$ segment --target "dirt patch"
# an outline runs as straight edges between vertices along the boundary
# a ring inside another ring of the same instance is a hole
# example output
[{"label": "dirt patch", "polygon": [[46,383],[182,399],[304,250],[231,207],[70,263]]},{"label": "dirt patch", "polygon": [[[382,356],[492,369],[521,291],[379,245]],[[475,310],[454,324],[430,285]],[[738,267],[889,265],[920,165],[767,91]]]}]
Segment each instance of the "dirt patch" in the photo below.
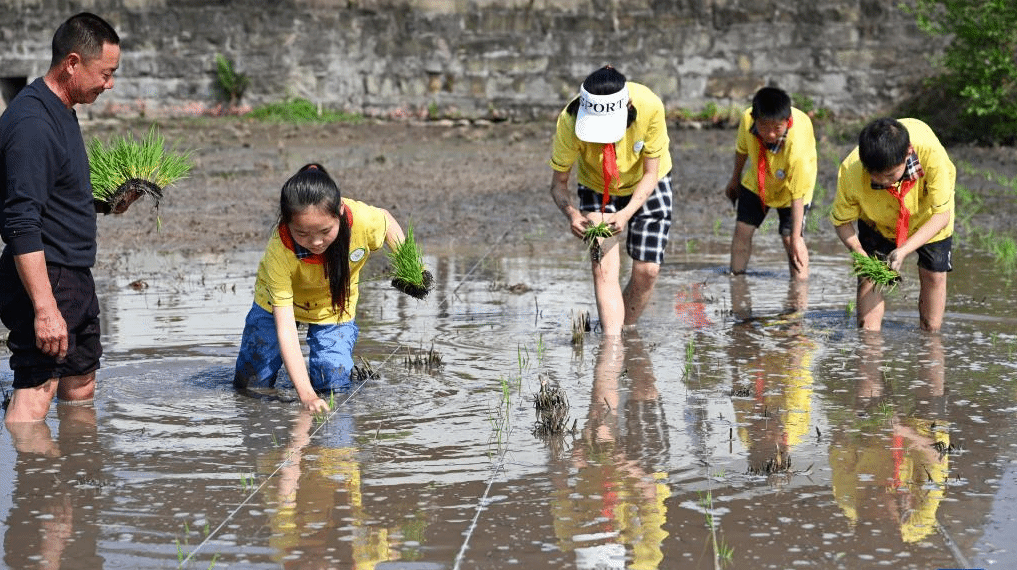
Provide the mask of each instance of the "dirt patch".
[{"label": "dirt patch", "polygon": [[[159,212],[161,230],[143,198],[124,216],[103,216],[99,223],[100,268],[121,251],[133,250],[213,252],[262,249],[277,216],[279,188],[302,164],[321,162],[339,182],[345,195],[391,210],[402,223],[412,223],[425,252],[476,247],[485,249],[497,243],[503,252],[539,253],[540,249],[573,240],[549,195],[551,172],[548,162],[554,125],[550,123],[463,125],[440,123],[379,123],[316,125],[278,125],[240,119],[204,119],[164,122],[159,126],[167,141],[195,151],[195,167],[190,178],[166,190]],[[733,213],[721,190],[732,170],[734,131],[730,129],[691,129],[674,127],[671,132],[676,211],[673,234],[700,235],[730,226]],[[1014,148],[961,147],[949,149],[960,170],[958,182],[983,198],[976,223],[1013,234],[1013,189],[999,180],[1012,180],[1017,172]],[[837,166],[853,145],[848,139],[819,130],[820,175],[814,212],[822,216],[834,193]],[[97,121],[83,125],[86,138],[132,132],[142,136],[151,125],[147,122]],[[832,236],[833,230],[823,221],[817,233]],[[983,172],[995,172],[996,181],[986,179]]]}]

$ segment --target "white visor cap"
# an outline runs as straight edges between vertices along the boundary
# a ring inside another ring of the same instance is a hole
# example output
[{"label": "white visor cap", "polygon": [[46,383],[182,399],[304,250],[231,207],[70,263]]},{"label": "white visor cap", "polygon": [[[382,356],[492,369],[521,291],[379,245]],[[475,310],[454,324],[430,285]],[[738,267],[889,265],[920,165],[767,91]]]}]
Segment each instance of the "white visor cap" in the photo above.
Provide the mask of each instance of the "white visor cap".
[{"label": "white visor cap", "polygon": [[627,126],[629,94],[627,86],[615,93],[607,95],[592,95],[581,86],[580,91],[580,100],[575,129],[576,136],[584,142],[599,143],[615,143],[622,139]]}]

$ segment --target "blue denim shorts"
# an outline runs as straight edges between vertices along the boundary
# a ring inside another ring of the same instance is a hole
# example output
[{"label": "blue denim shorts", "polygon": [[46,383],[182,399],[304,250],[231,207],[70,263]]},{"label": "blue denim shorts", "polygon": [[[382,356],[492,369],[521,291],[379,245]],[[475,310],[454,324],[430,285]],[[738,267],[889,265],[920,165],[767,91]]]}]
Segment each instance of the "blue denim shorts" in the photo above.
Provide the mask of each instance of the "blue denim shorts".
[{"label": "blue denim shorts", "polygon": [[[344,323],[323,325],[307,324],[307,342],[310,350],[308,372],[312,386],[318,393],[341,392],[349,389],[351,385],[351,374],[354,365],[352,353],[360,331],[354,321]],[[271,388],[275,386],[278,373],[283,364],[273,314],[254,303],[246,319],[235,371],[234,385],[239,389],[254,388]]]},{"label": "blue denim shorts", "polygon": [[[635,260],[662,264],[668,240],[669,230],[672,223],[672,199],[671,176],[669,172],[661,179],[640,210],[629,220],[626,242],[627,251],[630,257]],[[600,211],[603,194],[580,184],[578,187],[579,211],[586,212]],[[604,209],[606,213],[614,213],[624,208],[631,201],[631,196],[610,196],[607,204]]]}]

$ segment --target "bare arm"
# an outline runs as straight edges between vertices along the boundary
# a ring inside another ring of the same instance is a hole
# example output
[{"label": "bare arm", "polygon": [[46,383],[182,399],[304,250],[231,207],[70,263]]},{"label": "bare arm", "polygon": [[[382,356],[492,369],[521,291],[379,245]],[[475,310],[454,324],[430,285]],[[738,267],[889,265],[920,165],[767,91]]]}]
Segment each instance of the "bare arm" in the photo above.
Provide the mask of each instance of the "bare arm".
[{"label": "bare arm", "polygon": [[571,201],[568,184],[571,171],[554,171],[552,177],[550,192],[555,203],[568,220],[573,234],[577,237],[582,238],[586,226],[588,225],[587,220]]},{"label": "bare arm", "polygon": [[748,159],[748,155],[736,152],[735,157],[732,175],[725,189],[725,193],[728,198],[733,204],[737,201],[741,178],[744,167]]},{"label": "bare arm", "polygon": [[406,240],[405,234],[399,223],[395,219],[388,210],[383,210],[387,221],[386,234],[386,244],[390,250],[394,250]]},{"label": "bare arm", "polygon": [[808,252],[802,235],[804,219],[804,198],[800,198],[792,200],[791,211],[791,232],[790,239],[792,256],[792,260],[796,269],[800,270],[807,266],[808,262]]},{"label": "bare arm", "polygon": [[68,349],[68,335],[66,323],[56,303],[49,280],[44,252],[40,251],[14,256],[16,268],[23,284],[32,302],[35,316],[36,346],[45,354],[61,359],[65,357]]},{"label": "bare arm", "polygon": [[887,257],[887,262],[892,270],[898,271],[903,263],[905,257],[927,243],[931,239],[949,223],[951,213],[950,211],[933,214],[928,221],[924,224],[899,247],[890,253]]},{"label": "bare arm", "polygon": [[328,404],[316,394],[311,384],[308,373],[299,344],[299,340],[292,306],[273,306],[273,312],[282,361],[304,407],[313,413],[326,412],[329,408]]},{"label": "bare arm", "polygon": [[658,174],[660,161],[659,157],[644,158],[643,174],[636,186],[626,207],[615,214],[612,222],[614,231],[618,232],[624,229],[632,216],[636,214],[656,188],[660,178]]},{"label": "bare arm", "polygon": [[851,222],[835,226],[836,233],[842,242],[850,251],[859,253],[865,255],[864,249],[861,245],[853,225]]}]

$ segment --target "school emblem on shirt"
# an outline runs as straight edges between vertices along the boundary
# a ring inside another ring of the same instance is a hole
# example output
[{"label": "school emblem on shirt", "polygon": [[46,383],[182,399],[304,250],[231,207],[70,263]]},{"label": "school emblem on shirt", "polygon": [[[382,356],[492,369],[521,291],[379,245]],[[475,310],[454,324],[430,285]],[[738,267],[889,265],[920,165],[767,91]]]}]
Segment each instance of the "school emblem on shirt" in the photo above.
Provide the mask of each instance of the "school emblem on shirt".
[{"label": "school emblem on shirt", "polygon": [[786,176],[786,172],[782,169],[778,169],[775,174],[775,177],[779,180],[783,180]]},{"label": "school emblem on shirt", "polygon": [[365,248],[361,247],[351,251],[349,257],[350,261],[355,263],[361,261],[365,256],[367,252]]},{"label": "school emblem on shirt", "polygon": [[639,154],[644,147],[645,143],[641,139],[640,141],[636,141],[633,146],[633,150],[635,154]]}]

